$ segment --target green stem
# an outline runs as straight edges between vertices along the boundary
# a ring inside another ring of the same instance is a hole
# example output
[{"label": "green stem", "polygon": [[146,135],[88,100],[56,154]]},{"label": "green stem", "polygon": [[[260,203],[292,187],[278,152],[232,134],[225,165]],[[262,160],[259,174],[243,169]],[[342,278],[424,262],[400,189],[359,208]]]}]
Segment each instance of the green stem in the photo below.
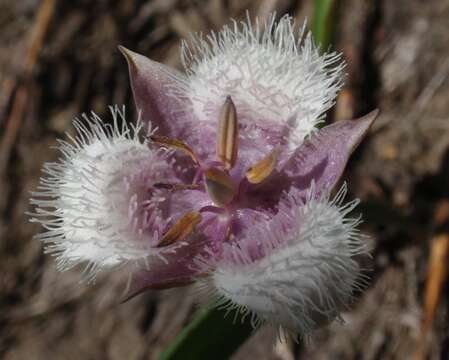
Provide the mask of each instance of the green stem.
[{"label": "green stem", "polygon": [[160,355],[159,360],[191,360],[206,359],[223,360],[228,359],[253,332],[251,325],[247,322],[242,323],[240,316],[235,317],[237,319],[234,323],[234,312],[225,317],[225,312],[221,310],[208,308],[200,310],[191,323],[185,328],[180,333],[172,344]]}]

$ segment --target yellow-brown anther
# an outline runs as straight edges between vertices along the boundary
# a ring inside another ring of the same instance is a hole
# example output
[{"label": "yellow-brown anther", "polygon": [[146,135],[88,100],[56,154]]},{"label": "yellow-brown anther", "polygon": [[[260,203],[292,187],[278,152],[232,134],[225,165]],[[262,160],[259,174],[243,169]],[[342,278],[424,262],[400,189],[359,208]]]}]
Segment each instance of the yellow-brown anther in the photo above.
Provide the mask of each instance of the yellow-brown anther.
[{"label": "yellow-brown anther", "polygon": [[195,154],[191,148],[186,144],[182,141],[177,139],[172,139],[168,137],[162,136],[153,135],[149,137],[149,139],[154,142],[167,147],[182,151],[192,158],[193,161],[198,164],[199,162]]},{"label": "yellow-brown anther", "polygon": [[200,223],[202,218],[200,213],[192,211],[193,212],[188,212],[181,217],[162,237],[157,247],[167,246],[173,243],[184,240],[188,235],[192,233],[196,225]]},{"label": "yellow-brown anther", "polygon": [[226,169],[231,169],[236,162],[238,150],[238,122],[236,108],[230,96],[228,96],[221,110],[219,120],[217,135],[217,146],[216,150],[218,159],[221,161]]},{"label": "yellow-brown anther", "polygon": [[210,168],[204,173],[205,179],[205,184],[206,190],[210,198],[217,206],[222,207],[228,205],[232,201],[236,194],[236,188],[229,175],[225,172],[221,170],[214,168]]},{"label": "yellow-brown anther", "polygon": [[248,169],[246,173],[246,177],[249,182],[253,184],[258,184],[265,180],[273,171],[276,165],[278,153],[279,151],[273,150],[266,156],[259,161],[253,166]]}]

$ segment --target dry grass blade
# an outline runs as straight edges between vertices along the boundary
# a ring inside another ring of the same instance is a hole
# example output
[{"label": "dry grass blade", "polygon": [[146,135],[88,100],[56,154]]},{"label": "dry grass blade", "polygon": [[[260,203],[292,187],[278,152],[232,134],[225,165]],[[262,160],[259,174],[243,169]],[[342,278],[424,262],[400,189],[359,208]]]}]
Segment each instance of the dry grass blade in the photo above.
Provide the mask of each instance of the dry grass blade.
[{"label": "dry grass blade", "polygon": [[[444,232],[435,236],[432,240],[430,253],[429,257],[428,272],[424,296],[424,314],[421,326],[421,334],[417,351],[415,355],[415,360],[423,360],[427,358],[428,340],[429,334],[441,297],[442,291],[448,275],[449,253],[449,232]],[[449,221],[449,202],[443,201],[437,209],[435,216],[436,225],[440,227]]]},{"label": "dry grass blade", "polygon": [[[16,141],[17,135],[22,123],[28,97],[29,88],[26,84],[22,84],[17,90],[14,98],[10,115],[7,121],[4,136],[0,148],[0,173],[5,173],[5,169],[9,160],[12,148]],[[38,55],[42,47],[44,39],[54,12],[56,4],[56,0],[44,0],[41,5],[37,14],[35,23],[33,27],[30,31],[30,44],[25,59],[23,67],[23,75],[26,80],[31,75],[38,58]]]}]

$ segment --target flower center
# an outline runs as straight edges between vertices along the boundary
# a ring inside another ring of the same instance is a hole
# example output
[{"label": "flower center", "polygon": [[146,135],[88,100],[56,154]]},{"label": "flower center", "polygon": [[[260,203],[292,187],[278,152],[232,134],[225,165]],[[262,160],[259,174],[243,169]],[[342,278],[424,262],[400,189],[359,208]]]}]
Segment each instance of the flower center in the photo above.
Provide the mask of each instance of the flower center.
[{"label": "flower center", "polygon": [[[232,213],[233,204],[243,190],[251,184],[260,184],[272,174],[277,162],[278,152],[276,148],[252,166],[248,168],[244,176],[237,184],[231,177],[229,172],[236,164],[238,157],[239,129],[238,118],[236,108],[230,96],[228,96],[220,112],[217,131],[216,152],[217,161],[204,166],[191,148],[183,141],[162,136],[151,136],[150,140],[154,143],[180,151],[189,156],[199,168],[192,184],[175,184],[159,183],[154,186],[171,191],[184,190],[205,190],[214,205],[203,208],[198,213],[188,212],[168,230],[163,239],[169,238],[170,243],[178,240],[178,236],[184,238],[194,230],[194,226],[201,221],[200,212],[209,211],[219,213],[228,212]],[[195,219],[193,226],[191,219]]]}]

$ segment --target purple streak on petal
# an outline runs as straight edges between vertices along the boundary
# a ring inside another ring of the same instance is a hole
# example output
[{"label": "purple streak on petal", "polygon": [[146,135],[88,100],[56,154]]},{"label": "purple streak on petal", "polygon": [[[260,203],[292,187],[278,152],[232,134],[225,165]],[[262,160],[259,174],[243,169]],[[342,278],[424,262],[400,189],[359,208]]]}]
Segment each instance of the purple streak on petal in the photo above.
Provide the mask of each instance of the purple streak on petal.
[{"label": "purple streak on petal", "polygon": [[[228,242],[223,243],[221,251],[221,255],[218,261],[220,261],[226,252],[226,248],[234,246],[239,247],[244,246],[248,257],[251,258],[251,261],[256,261],[264,256],[263,250],[258,236],[252,236],[254,233],[254,227],[258,227],[261,224],[266,224],[272,215],[268,212],[260,210],[256,210],[247,208],[243,208],[235,211],[231,224],[231,232],[233,236]],[[245,239],[244,243],[241,241]]]},{"label": "purple streak on petal", "polygon": [[190,284],[195,276],[199,276],[199,269],[192,261],[197,255],[201,254],[205,251],[207,242],[205,240],[204,236],[196,234],[191,236],[187,241],[189,243],[184,246],[179,247],[172,253],[164,254],[164,260],[156,257],[148,258],[149,268],[147,269],[141,267],[132,269],[130,281],[122,297],[122,302],[126,302],[135,296],[147,290],[153,290],[184,286]]},{"label": "purple streak on petal", "polygon": [[164,260],[154,256],[149,258],[148,257],[149,269],[141,268],[133,269],[130,282],[122,298],[124,302],[147,290],[163,289],[188,285],[192,282],[195,277],[201,275],[202,269],[194,260],[198,257],[208,258],[211,262],[220,256],[222,243],[226,236],[229,219],[226,215],[222,214],[208,213],[202,213],[203,220],[196,228],[195,232],[185,241],[186,245],[178,247],[171,253],[164,254]]},{"label": "purple streak on petal", "polygon": [[226,239],[228,231],[228,227],[231,219],[227,212],[221,213],[203,212],[203,221],[198,227],[203,235],[208,239],[209,243],[209,249],[211,253],[210,255],[217,256],[221,253],[221,246],[222,242]]},{"label": "purple streak on petal", "polygon": [[158,126],[160,134],[171,137],[180,138],[180,134],[185,127],[183,114],[188,106],[188,100],[182,97],[177,94],[183,86],[184,75],[160,63],[151,60],[139,54],[120,46],[119,49],[125,57],[128,63],[131,85],[134,99],[137,109],[142,111],[142,119],[145,121],[151,121],[153,128]]},{"label": "purple streak on petal", "polygon": [[164,208],[160,209],[168,216],[172,216],[174,220],[181,217],[185,212],[190,211],[200,211],[200,209],[206,206],[212,205],[212,202],[208,196],[204,191],[200,190],[182,190],[172,191],[168,190],[163,194],[167,201],[163,204]]},{"label": "purple streak on petal", "polygon": [[315,182],[317,196],[324,190],[327,191],[333,188],[341,176],[350,156],[366,134],[378,114],[378,110],[374,110],[365,116],[355,120],[341,121],[323,128],[316,134],[306,141],[295,151],[290,159],[286,164],[282,172],[299,192],[299,196],[305,195],[309,188],[312,181]]}]

